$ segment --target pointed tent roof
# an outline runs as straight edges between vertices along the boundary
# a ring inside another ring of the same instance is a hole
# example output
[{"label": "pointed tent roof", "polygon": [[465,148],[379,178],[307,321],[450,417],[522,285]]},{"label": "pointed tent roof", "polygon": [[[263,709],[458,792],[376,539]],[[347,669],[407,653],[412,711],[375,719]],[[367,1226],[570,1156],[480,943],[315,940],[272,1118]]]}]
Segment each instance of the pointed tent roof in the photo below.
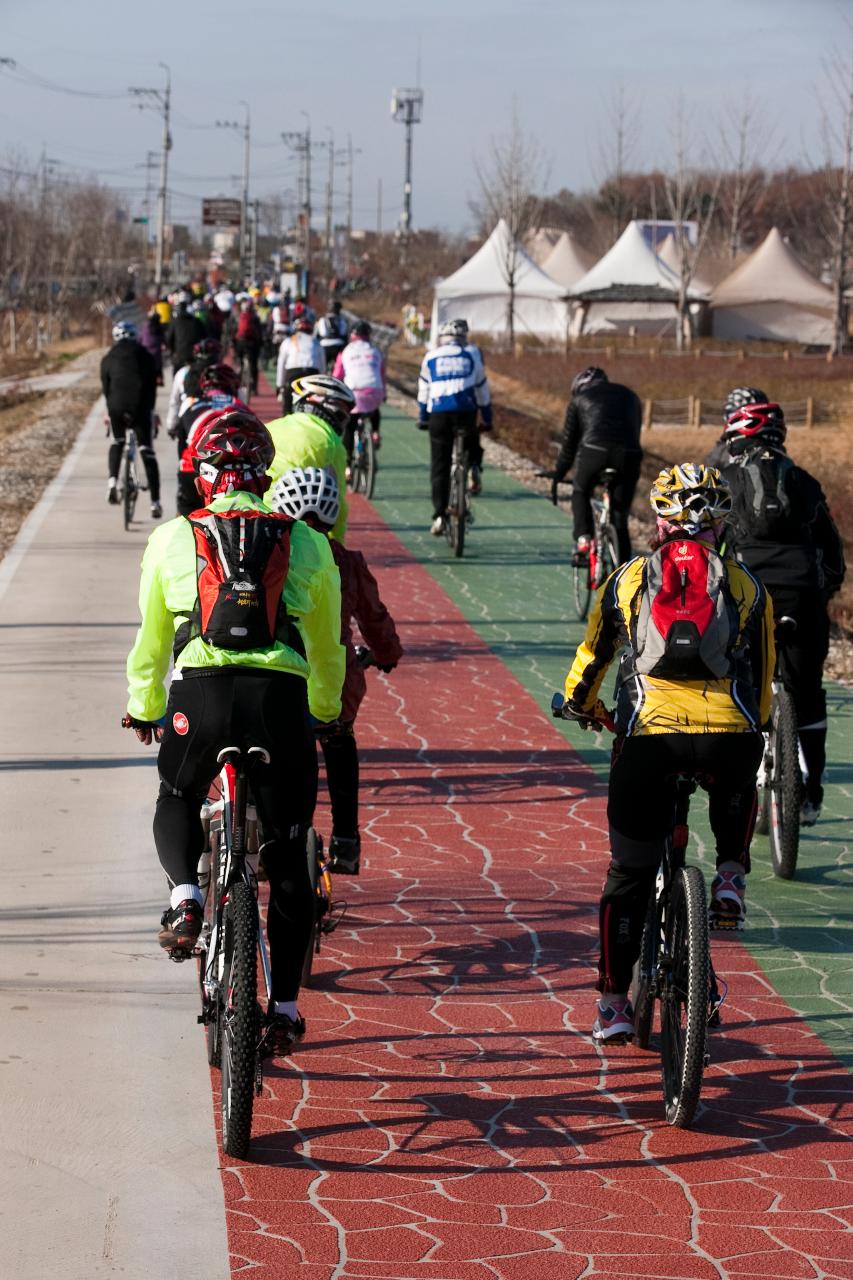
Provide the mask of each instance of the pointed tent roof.
[{"label": "pointed tent roof", "polygon": [[[469,295],[505,294],[507,290],[504,265],[511,242],[510,234],[505,220],[500,219],[490,236],[466,263],[436,286],[436,296],[442,298]],[[566,297],[567,289],[555,281],[539,267],[521,245],[516,245],[515,294],[520,296],[560,299]]]},{"label": "pointed tent roof", "polygon": [[542,226],[525,236],[524,245],[527,251],[536,263],[541,266],[561,236],[561,229],[549,226]]},{"label": "pointed tent roof", "polygon": [[[657,256],[649,246],[638,224],[632,221],[609,251],[569,290],[571,296],[593,301],[674,301],[679,287],[678,275]],[[689,291],[689,297],[695,301],[707,296],[706,290],[694,284]]]},{"label": "pointed tent roof", "polygon": [[831,290],[810,273],[783,238],[777,228],[773,227],[759,247],[715,288],[711,302],[715,308],[771,302],[782,302],[809,308],[825,310],[833,308],[833,295]]},{"label": "pointed tent roof", "polygon": [[543,270],[561,285],[570,286],[577,282],[593,265],[593,258],[578,246],[570,234],[564,231],[549,253],[540,264]]},{"label": "pointed tent roof", "polygon": [[[680,256],[676,239],[674,234],[670,232],[657,249],[657,256],[664,264],[678,276],[681,269]],[[692,285],[696,290],[708,294],[711,290],[711,286],[698,275],[694,275]]]}]

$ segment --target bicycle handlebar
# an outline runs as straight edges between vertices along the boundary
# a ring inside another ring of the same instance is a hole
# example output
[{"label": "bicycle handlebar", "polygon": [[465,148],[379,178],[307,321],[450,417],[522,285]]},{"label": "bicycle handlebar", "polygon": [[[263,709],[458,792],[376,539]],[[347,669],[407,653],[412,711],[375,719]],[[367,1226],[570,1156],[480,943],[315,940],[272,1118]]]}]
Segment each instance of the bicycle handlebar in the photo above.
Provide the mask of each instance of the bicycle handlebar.
[{"label": "bicycle handlebar", "polygon": [[383,666],[377,663],[375,656],[372,651],[367,646],[361,645],[355,645],[355,652],[357,660],[362,669],[366,669],[370,667],[377,667],[377,669],[386,674],[391,672],[395,668],[396,664],[389,666]]},{"label": "bicycle handlebar", "polygon": [[552,697],[551,704],[551,711],[554,718],[577,722],[584,729],[604,728],[615,735],[616,727],[614,713],[606,708],[601,699],[597,701],[591,714],[585,714],[573,708],[561,692],[555,692]]}]

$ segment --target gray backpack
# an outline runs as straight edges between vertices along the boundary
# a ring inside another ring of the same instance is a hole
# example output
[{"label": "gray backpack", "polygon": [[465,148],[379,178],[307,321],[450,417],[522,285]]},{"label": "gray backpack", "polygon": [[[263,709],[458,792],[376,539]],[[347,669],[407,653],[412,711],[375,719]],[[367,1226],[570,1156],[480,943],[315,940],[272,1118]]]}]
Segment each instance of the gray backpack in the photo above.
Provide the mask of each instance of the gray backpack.
[{"label": "gray backpack", "polygon": [[714,549],[690,538],[675,538],[666,542],[649,557],[644,568],[634,639],[635,668],[638,673],[671,680],[720,679],[733,676],[739,631],[738,611],[729,591],[724,560]]}]

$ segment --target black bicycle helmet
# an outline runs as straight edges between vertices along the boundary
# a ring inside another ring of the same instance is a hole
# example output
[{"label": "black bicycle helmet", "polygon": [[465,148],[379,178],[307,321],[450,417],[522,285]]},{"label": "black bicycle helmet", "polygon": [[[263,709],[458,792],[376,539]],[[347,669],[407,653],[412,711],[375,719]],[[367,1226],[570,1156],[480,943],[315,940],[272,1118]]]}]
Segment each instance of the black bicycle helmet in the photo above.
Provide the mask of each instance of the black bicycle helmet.
[{"label": "black bicycle helmet", "polygon": [[723,415],[724,423],[728,423],[729,417],[747,405],[769,403],[770,399],[765,392],[753,387],[739,387],[731,390],[726,398]]},{"label": "black bicycle helmet", "polygon": [[596,383],[608,381],[607,374],[601,368],[594,366],[590,366],[576,375],[571,384],[571,392],[573,396],[585,390]]}]

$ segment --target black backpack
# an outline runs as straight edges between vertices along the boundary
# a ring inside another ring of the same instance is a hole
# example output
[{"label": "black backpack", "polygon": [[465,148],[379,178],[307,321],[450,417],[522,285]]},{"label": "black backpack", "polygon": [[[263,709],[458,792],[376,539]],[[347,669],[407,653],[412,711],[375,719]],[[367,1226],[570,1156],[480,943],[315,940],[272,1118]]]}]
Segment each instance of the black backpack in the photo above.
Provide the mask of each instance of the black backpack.
[{"label": "black backpack", "polygon": [[788,484],[794,464],[786,454],[770,447],[763,447],[749,452],[724,471],[731,488],[733,501],[732,522],[740,535],[750,540],[783,543],[802,543],[804,539],[802,523],[791,499]]}]

